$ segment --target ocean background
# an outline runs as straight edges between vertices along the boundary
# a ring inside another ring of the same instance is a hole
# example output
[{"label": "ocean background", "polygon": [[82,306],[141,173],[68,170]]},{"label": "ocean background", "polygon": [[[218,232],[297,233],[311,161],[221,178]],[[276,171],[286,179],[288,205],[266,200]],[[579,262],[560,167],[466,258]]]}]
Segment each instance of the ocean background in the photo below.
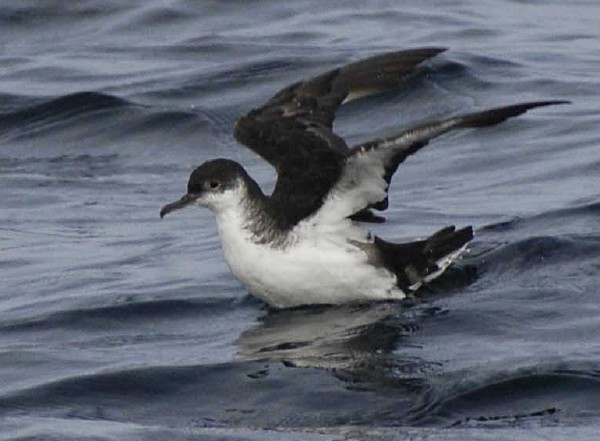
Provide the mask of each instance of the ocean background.
[{"label": "ocean background", "polygon": [[[103,0],[67,1],[4,0],[0,5],[0,435],[1,441],[223,440],[598,440],[600,423],[600,5],[597,0],[550,1],[510,0],[349,1],[202,0]],[[270,311],[235,281],[223,260],[213,218],[208,211],[189,209],[160,221],[159,208],[184,194],[189,172],[208,158],[225,157],[237,159],[266,190],[273,186],[274,173],[270,166],[234,141],[232,130],[237,118],[287,84],[380,52],[428,46],[448,47],[398,91],[348,105],[340,111],[335,127],[351,144],[394,133],[414,122],[528,100],[567,99],[573,104],[537,109],[493,128],[458,132],[436,140],[400,167],[392,187],[388,223],[374,227],[377,234],[396,242],[422,237],[446,225],[474,225],[477,235],[464,259],[413,302]]]}]

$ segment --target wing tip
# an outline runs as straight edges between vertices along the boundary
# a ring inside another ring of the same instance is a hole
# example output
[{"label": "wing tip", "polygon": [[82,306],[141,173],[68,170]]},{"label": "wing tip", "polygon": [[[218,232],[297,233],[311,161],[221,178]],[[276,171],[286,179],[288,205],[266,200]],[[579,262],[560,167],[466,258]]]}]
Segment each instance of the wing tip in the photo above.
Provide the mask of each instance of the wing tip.
[{"label": "wing tip", "polygon": [[412,52],[413,53],[431,54],[433,56],[444,52],[448,50],[448,47],[438,46],[430,46],[426,47],[419,47],[410,49],[406,49],[395,52],[401,54],[402,53],[407,54]]},{"label": "wing tip", "polygon": [[510,105],[474,113],[459,117],[458,123],[455,127],[469,128],[491,126],[502,122],[510,118],[521,115],[532,109],[545,106],[571,104],[569,100],[547,100],[543,101],[534,101]]},{"label": "wing tip", "polygon": [[417,65],[430,59],[448,50],[448,47],[434,46],[429,47],[419,47],[412,49],[408,49],[392,52],[380,54],[381,56],[385,57],[386,55],[390,56],[394,56],[401,57],[404,61],[411,60]]},{"label": "wing tip", "polygon": [[572,102],[568,100],[544,100],[540,101],[536,101],[524,103],[521,105],[528,106],[529,106],[529,109],[545,106],[556,105],[572,104]]},{"label": "wing tip", "polygon": [[431,47],[425,49],[429,49],[433,55],[431,56],[436,55],[445,52],[450,48],[446,47]]}]

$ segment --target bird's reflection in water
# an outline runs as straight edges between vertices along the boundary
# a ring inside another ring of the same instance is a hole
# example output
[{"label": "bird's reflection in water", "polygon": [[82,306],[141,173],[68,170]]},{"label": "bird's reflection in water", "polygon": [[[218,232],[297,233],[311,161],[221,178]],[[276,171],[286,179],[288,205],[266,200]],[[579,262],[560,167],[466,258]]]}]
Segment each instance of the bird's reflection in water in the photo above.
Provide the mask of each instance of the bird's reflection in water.
[{"label": "bird's reflection in water", "polygon": [[338,375],[350,380],[382,381],[419,376],[432,368],[416,357],[404,357],[393,351],[401,344],[401,340],[418,330],[424,317],[434,314],[438,309],[425,307],[407,308],[406,303],[388,302],[374,304],[303,308],[270,312],[260,319],[259,325],[242,333],[238,341],[238,358],[244,361],[280,361],[290,366],[323,368],[332,370]]}]

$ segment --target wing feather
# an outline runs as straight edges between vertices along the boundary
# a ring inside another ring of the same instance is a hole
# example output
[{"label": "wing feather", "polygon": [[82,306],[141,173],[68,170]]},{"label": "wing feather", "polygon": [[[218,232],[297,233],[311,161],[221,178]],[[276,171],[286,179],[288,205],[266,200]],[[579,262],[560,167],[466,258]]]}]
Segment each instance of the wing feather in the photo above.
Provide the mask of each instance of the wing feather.
[{"label": "wing feather", "polygon": [[341,175],[317,215],[320,222],[330,222],[349,217],[367,208],[385,209],[387,205],[387,192],[390,181],[397,168],[406,158],[422,148],[432,139],[453,130],[489,126],[493,125],[537,107],[569,103],[565,101],[539,101],[513,105],[472,113],[443,120],[426,123],[404,131],[396,136],[369,142],[352,148],[347,158]]},{"label": "wing feather", "polygon": [[421,63],[445,50],[441,48],[423,48],[382,54],[332,70],[308,80],[295,83],[279,91],[261,107],[253,110],[239,119],[235,129],[235,138],[275,167],[278,177],[271,200],[289,214],[282,221],[282,227],[293,225],[303,218],[315,212],[321,205],[325,196],[340,177],[349,151],[344,140],[333,132],[332,127],[336,110],[345,102],[400,86]]}]

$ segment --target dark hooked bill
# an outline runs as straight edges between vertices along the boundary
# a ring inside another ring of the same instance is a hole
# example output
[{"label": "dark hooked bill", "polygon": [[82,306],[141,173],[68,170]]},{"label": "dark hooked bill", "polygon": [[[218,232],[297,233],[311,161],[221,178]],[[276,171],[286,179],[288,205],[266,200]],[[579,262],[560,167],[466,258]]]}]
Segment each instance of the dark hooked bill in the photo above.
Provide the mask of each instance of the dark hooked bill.
[{"label": "dark hooked bill", "polygon": [[167,214],[173,211],[183,208],[196,201],[199,195],[187,193],[189,194],[186,194],[178,200],[162,207],[160,211],[160,217],[163,218]]}]

